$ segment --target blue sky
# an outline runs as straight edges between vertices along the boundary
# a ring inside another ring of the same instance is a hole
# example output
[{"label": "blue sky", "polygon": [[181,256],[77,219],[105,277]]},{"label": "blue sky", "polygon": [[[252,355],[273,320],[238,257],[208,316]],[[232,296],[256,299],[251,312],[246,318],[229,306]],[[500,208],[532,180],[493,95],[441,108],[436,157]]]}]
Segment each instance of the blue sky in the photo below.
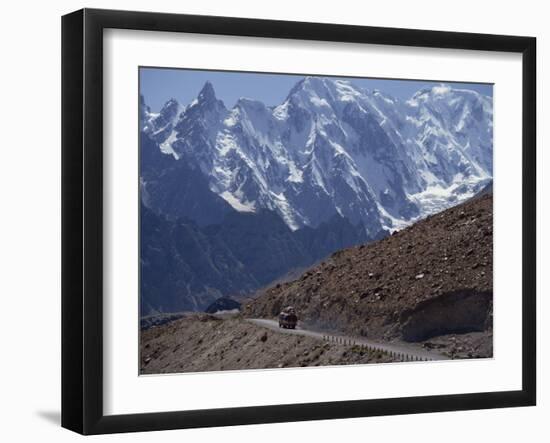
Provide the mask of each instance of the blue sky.
[{"label": "blue sky", "polygon": [[[184,105],[192,101],[198,94],[204,83],[208,80],[213,84],[217,97],[225,102],[226,107],[231,108],[240,97],[252,98],[263,102],[268,106],[277,105],[283,102],[292,86],[305,75],[271,74],[178,69],[162,68],[140,68],[140,93],[145,97],[145,102],[153,112],[158,112],[164,103],[171,98],[175,98]],[[433,82],[410,80],[396,80],[361,78],[346,78],[351,82],[369,90],[378,89],[397,98],[407,99],[420,89],[444,83],[459,88],[472,89],[486,95],[493,96],[493,85],[475,83]]]}]

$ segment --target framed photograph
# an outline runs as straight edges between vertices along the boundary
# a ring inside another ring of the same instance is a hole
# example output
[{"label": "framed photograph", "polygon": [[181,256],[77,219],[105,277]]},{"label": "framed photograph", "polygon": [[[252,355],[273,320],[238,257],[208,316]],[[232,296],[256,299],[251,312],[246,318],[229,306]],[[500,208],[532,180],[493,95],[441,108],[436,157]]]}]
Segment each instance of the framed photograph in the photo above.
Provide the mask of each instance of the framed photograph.
[{"label": "framed photograph", "polygon": [[523,406],[536,404],[535,165],[536,100],[535,38],[232,18],[84,9],[62,17],[62,200],[62,426],[83,434],[93,434]]}]

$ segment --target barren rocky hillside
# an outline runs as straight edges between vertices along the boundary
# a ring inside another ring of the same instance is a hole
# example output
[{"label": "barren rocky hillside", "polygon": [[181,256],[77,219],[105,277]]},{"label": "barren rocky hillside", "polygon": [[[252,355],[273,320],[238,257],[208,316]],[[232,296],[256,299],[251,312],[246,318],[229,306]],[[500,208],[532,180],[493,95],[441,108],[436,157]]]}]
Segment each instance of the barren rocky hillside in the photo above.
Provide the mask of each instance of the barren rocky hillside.
[{"label": "barren rocky hillside", "polygon": [[319,328],[337,330],[382,340],[399,340],[419,342],[435,338],[451,337],[455,334],[467,333],[474,334],[479,346],[484,347],[484,355],[491,355],[493,288],[492,274],[493,234],[492,194],[487,194],[427,218],[378,242],[339,251],[319,265],[307,271],[298,280],[273,286],[256,299],[243,307],[244,317],[274,317],[284,306],[293,305],[298,311],[301,321]]},{"label": "barren rocky hillside", "polygon": [[140,374],[149,374],[232,370],[358,364],[389,362],[393,360],[389,355],[375,351],[367,352],[360,347],[324,342],[314,338],[295,335],[283,334],[250,323],[240,318],[223,319],[207,314],[189,314],[183,318],[160,326],[156,326],[141,332],[140,353]]}]

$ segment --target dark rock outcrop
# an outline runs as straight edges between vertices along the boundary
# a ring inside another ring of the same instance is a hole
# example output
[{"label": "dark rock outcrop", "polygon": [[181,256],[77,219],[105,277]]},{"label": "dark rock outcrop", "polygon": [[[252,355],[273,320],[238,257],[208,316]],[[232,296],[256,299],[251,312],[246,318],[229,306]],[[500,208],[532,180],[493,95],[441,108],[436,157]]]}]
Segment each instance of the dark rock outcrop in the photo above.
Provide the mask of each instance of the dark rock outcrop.
[{"label": "dark rock outcrop", "polygon": [[481,292],[465,289],[444,294],[417,304],[412,310],[403,312],[400,319],[401,327],[401,336],[405,341],[414,342],[423,341],[436,336],[451,334],[484,331],[492,327],[492,292]]},{"label": "dark rock outcrop", "polygon": [[237,309],[237,310],[241,308],[241,303],[231,298],[227,297],[220,297],[206,308],[205,311],[207,313],[213,314],[217,312],[224,311],[228,311]]}]

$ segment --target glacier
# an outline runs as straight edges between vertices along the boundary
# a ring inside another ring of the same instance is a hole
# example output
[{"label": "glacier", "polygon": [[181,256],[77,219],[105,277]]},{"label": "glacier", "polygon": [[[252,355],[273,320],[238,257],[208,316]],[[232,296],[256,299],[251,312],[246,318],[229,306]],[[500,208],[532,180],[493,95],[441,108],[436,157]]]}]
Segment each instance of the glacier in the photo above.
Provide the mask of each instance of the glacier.
[{"label": "glacier", "polygon": [[[192,103],[184,105],[171,98],[158,113],[152,113],[140,96],[140,130],[155,142],[146,146],[159,150],[167,163],[184,163],[187,167],[179,169],[202,175],[210,190],[238,212],[274,211],[293,232],[306,227],[314,228],[336,216],[347,218],[353,225],[362,224],[368,236],[374,238],[382,231],[394,231],[473,196],[493,179],[493,99],[474,91],[443,85],[422,89],[407,100],[401,100],[381,91],[361,89],[351,81],[321,77],[304,77],[293,86],[283,103],[271,107],[251,98],[241,98],[230,110],[217,98],[213,85],[207,81]],[[164,188],[161,170],[155,181],[142,180],[145,193],[158,195],[171,189]],[[170,172],[169,186],[177,186],[177,172]],[[170,216],[171,207],[167,202],[161,210]]]}]

